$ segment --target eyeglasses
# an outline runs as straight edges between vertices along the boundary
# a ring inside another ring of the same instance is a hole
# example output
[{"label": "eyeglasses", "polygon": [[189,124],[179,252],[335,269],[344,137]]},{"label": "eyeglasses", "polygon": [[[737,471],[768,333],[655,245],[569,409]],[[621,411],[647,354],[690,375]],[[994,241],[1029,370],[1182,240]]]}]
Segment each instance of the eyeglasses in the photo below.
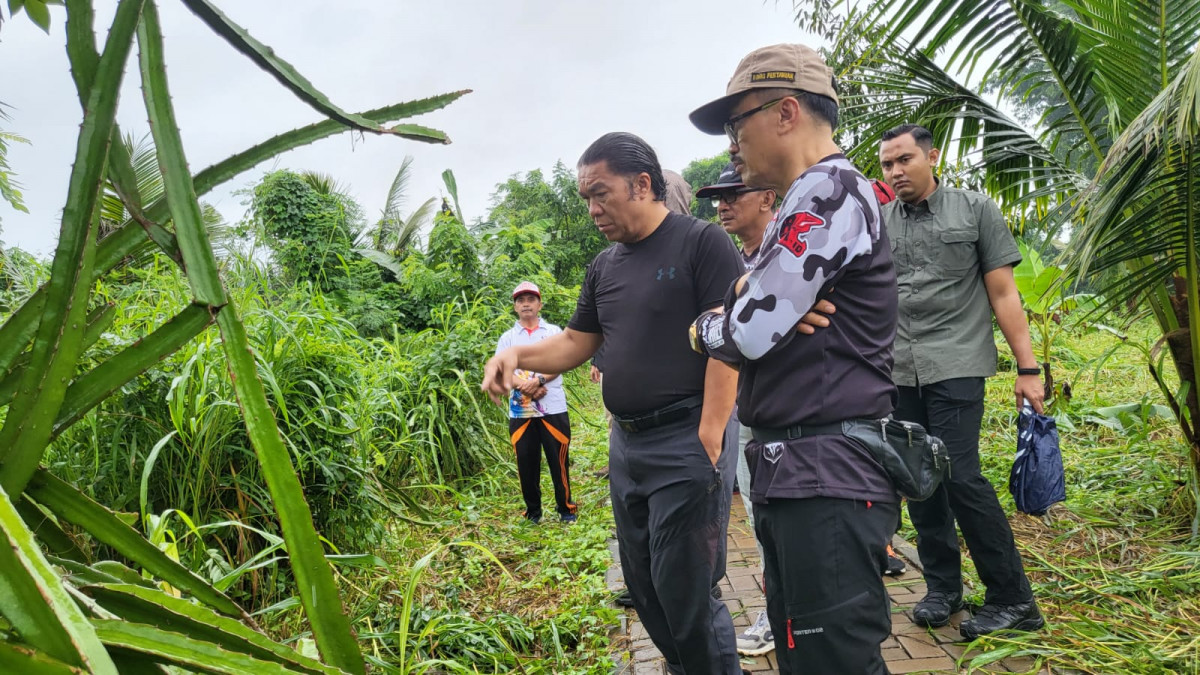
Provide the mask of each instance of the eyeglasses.
[{"label": "eyeglasses", "polygon": [[759,188],[752,188],[744,187],[724,191],[711,197],[711,203],[714,208],[719,208],[721,201],[732,206],[740,197],[741,195],[752,192],[763,191]]},{"label": "eyeglasses", "polygon": [[784,97],[771,101],[734,116],[724,123],[723,128],[731,144],[738,145],[738,131],[736,128],[736,123],[751,116],[756,113],[767,109],[788,97]]}]

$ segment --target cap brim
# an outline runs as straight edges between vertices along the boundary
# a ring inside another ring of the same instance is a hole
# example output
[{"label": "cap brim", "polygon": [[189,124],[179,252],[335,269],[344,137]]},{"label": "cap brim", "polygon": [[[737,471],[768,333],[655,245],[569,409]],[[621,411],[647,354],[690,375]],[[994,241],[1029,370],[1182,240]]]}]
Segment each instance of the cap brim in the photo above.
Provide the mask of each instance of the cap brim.
[{"label": "cap brim", "polygon": [[706,186],[697,191],[695,197],[702,198],[714,196],[723,191],[729,189],[733,189],[746,187],[743,182],[737,182],[733,183],[720,183]]},{"label": "cap brim", "polygon": [[737,101],[745,92],[740,92],[719,98],[696,109],[689,116],[690,121],[703,133],[711,135],[720,135],[724,133],[724,124],[730,118],[730,113]]},{"label": "cap brim", "polygon": [[542,299],[540,293],[535,291],[529,290],[523,290],[519,292],[512,295],[512,299],[514,300],[521,295],[528,294],[532,294],[536,296],[540,300]]}]

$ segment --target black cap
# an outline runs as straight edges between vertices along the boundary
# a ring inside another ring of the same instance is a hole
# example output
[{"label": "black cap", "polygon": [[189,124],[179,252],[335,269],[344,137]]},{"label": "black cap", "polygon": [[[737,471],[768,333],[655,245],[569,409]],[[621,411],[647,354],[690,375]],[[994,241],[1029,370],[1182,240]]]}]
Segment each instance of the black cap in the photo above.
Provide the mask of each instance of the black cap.
[{"label": "black cap", "polygon": [[718,179],[717,183],[702,188],[696,192],[696,198],[704,198],[713,196],[727,189],[745,187],[744,183],[733,163],[729,163],[722,171]]}]

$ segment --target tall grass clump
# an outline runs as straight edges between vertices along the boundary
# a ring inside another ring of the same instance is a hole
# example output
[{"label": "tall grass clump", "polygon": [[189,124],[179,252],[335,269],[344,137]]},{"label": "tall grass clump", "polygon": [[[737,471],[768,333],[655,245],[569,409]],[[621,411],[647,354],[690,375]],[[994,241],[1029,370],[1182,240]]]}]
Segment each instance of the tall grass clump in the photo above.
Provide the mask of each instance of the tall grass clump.
[{"label": "tall grass clump", "polygon": [[[471,477],[503,460],[501,420],[478,391],[476,370],[489,353],[501,318],[488,302],[463,300],[432,309],[436,324],[418,334],[397,334],[390,340],[366,339],[311,284],[279,289],[253,261],[228,259],[226,273],[243,310],[243,319],[256,364],[319,531],[337,551],[364,552],[381,545],[389,519],[420,503],[419,486],[429,489]],[[145,514],[154,518],[153,530],[187,565],[220,580],[247,560],[268,561],[280,554],[270,498],[247,436],[217,331],[209,330],[123,387],[55,440],[47,457],[48,466],[58,476],[119,511]],[[102,288],[102,295],[117,307],[116,318],[99,339],[93,353],[98,360],[133,343],[146,327],[186,307],[187,281],[160,255],[148,267],[131,271],[122,285]],[[256,606],[286,598],[288,579],[270,565],[238,575],[232,589]]]}]

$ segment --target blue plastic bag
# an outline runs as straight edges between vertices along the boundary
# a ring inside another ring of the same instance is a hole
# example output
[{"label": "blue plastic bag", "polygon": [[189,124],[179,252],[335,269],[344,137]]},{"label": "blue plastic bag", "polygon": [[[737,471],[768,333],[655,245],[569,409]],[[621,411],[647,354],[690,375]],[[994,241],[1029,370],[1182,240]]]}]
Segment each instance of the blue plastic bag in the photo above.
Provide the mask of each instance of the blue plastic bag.
[{"label": "blue plastic bag", "polygon": [[1020,412],[1017,424],[1018,428],[1017,453],[1010,473],[1009,488],[1019,511],[1033,515],[1043,515],[1052,504],[1066,500],[1063,466],[1056,423],[1053,417],[1037,414],[1027,403]]}]

